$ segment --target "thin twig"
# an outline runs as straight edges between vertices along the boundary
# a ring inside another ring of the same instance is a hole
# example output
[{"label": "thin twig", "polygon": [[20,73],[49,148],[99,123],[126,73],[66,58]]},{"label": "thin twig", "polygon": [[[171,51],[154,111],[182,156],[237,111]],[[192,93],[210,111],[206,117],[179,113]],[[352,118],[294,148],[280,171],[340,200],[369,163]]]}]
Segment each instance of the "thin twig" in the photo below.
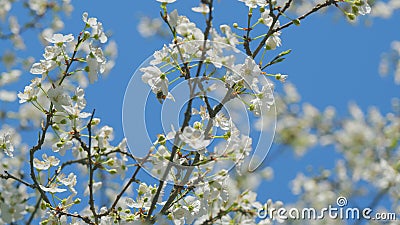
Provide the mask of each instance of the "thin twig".
[{"label": "thin twig", "polygon": [[47,4],[46,7],[45,12],[41,14],[36,14],[34,10],[30,10],[29,9],[30,13],[35,14],[35,15],[32,20],[24,24],[17,34],[11,33],[4,34],[0,33],[0,39],[4,39],[3,40],[12,38],[13,37],[16,35],[20,35],[32,28],[38,28],[39,21],[46,15],[47,15],[47,11],[55,6],[54,4]]},{"label": "thin twig", "polygon": [[265,44],[265,43],[269,37],[275,33],[274,28],[279,19],[280,15],[286,11],[290,6],[293,0],[288,0],[283,9],[280,13],[276,15],[273,13],[274,9],[272,2],[272,0],[268,0],[269,6],[269,14],[273,19],[273,20],[266,35],[264,37],[259,43],[259,44],[255,51],[253,52],[252,57],[254,59]]},{"label": "thin twig", "polygon": [[89,138],[88,146],[86,150],[88,155],[88,159],[89,177],[89,185],[88,183],[89,191],[89,200],[90,210],[91,210],[95,220],[95,223],[98,224],[98,219],[94,203],[93,190],[93,176],[94,172],[92,158],[91,152],[92,132],[91,125],[92,127],[92,121],[95,113],[95,109],[94,108],[90,119],[87,125],[88,132]]},{"label": "thin twig", "polygon": [[[328,0],[324,3],[320,4],[318,4],[312,9],[308,12],[301,16],[296,19],[298,20],[302,20],[309,16],[310,15],[320,10],[321,9],[331,5],[335,5],[340,1],[336,0]],[[275,29],[274,28],[274,32],[276,32],[286,28],[294,24],[294,22],[292,21],[289,22]]]},{"label": "thin twig", "polygon": [[147,160],[150,156],[152,152],[150,150],[149,152],[146,157],[145,157],[139,162],[135,171],[128,182],[117,196],[112,205],[108,210],[106,213],[101,214],[97,215],[100,217],[105,216],[109,214],[114,211],[119,201],[123,195],[133,182],[137,182],[137,181],[136,177],[143,165]]},{"label": "thin twig", "polygon": [[[274,19],[272,24],[266,36],[262,39],[257,48],[253,53],[252,58],[255,58],[259,52],[265,44],[265,42],[270,36],[276,32],[286,28],[294,24],[293,20],[279,27],[275,28],[274,27],[274,26],[280,15],[284,13],[290,6],[292,0],[289,0],[286,4],[283,10],[276,16],[276,20]],[[323,8],[333,5],[335,5],[340,1],[338,0],[328,0],[324,3],[318,4],[308,12],[304,14],[296,19],[295,20],[299,21],[304,19],[308,17],[310,15],[318,11]]]},{"label": "thin twig", "polygon": [[5,179],[5,180],[12,179],[21,183],[33,189],[35,188],[35,185],[31,184],[30,184],[27,182],[11,174],[7,171],[3,171],[5,172],[5,175],[1,174],[0,173],[0,178]]},{"label": "thin twig", "polygon": [[74,213],[70,213],[55,209],[52,210],[56,213],[56,214],[62,216],[60,215],[65,215],[65,216],[78,218],[82,220],[86,223],[91,225],[95,225],[99,224],[97,222],[95,223],[90,220],[89,217],[80,215],[81,214]]},{"label": "thin twig", "polygon": [[53,104],[51,104],[50,107],[50,112],[47,113],[45,125],[42,128],[42,132],[43,133],[39,134],[39,139],[37,145],[36,145],[30,149],[30,174],[31,178],[34,183],[34,187],[38,190],[41,196],[45,202],[51,204],[48,198],[45,193],[40,186],[40,185],[36,177],[34,165],[33,161],[35,152],[41,149],[41,148],[44,143],[46,135],[48,129],[52,123],[52,112]]},{"label": "thin twig", "polygon": [[93,180],[94,170],[91,151],[92,133],[92,128],[91,130],[92,122],[95,112],[95,108],[92,113],[91,117],[87,125],[89,139],[87,144],[81,139],[79,131],[75,130],[74,131],[74,136],[73,136],[80,144],[83,149],[87,154],[87,158],[88,162],[87,165],[89,172],[89,180],[88,184],[89,194],[89,200],[88,202],[91,213],[92,212],[96,225],[98,222],[98,218],[95,207],[94,203],[93,186]]},{"label": "thin twig", "polygon": [[222,219],[222,217],[232,212],[238,212],[244,215],[250,215],[254,216],[255,212],[253,211],[247,210],[240,208],[235,208],[232,206],[229,207],[229,208],[225,210],[221,209],[217,214],[216,216],[212,217],[209,218],[202,223],[200,224],[203,225],[210,225],[215,224],[216,221]]},{"label": "thin twig", "polygon": [[71,58],[67,61],[66,59],[66,64],[67,64],[65,72],[59,83],[59,87],[61,85],[66,77],[70,75],[69,70],[73,62],[78,51],[79,45],[86,39],[82,38],[81,39],[82,34],[81,32],[78,36],[78,40],[76,45],[75,46],[74,51]]},{"label": "thin twig", "polygon": [[247,22],[246,35],[244,37],[244,41],[243,45],[247,55],[249,56],[253,55],[252,54],[250,47],[251,38],[250,37],[250,31],[253,29],[249,26],[251,26],[252,10],[252,8],[249,8],[248,16],[247,18]]},{"label": "thin twig", "polygon": [[42,199],[41,195],[37,201],[36,206],[35,204],[34,210],[31,214],[26,224],[26,225],[30,225],[32,222],[35,216],[35,215],[40,207],[40,204],[42,200]]}]

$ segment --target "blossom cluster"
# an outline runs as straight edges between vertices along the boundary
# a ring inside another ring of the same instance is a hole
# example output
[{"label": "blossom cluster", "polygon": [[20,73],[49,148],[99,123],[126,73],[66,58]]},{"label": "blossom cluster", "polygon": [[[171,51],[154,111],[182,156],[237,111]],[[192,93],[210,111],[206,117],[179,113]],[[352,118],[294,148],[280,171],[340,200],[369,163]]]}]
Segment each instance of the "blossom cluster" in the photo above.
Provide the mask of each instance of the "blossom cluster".
[{"label": "blossom cluster", "polygon": [[[161,20],[146,19],[139,24],[139,31],[146,37],[167,32],[162,27],[162,20],[172,40],[166,44],[137,70],[143,83],[161,104],[174,103],[180,96],[174,96],[174,88],[181,82],[188,86],[188,99],[181,127],[172,126],[169,132],[163,131],[154,139],[145,157],[135,157],[135,149],[128,150],[129,140],[124,138],[115,144],[113,128],[102,124],[95,111],[87,107],[85,88],[110,71],[114,64],[116,45],[110,41],[102,22],[86,13],[82,15],[83,30],[77,34],[59,33],[63,22],[56,16],[51,27],[41,30],[40,39],[45,45],[43,56],[40,60],[28,59],[29,72],[36,77],[18,93],[0,89],[0,102],[20,102],[19,111],[0,111],[0,121],[16,120],[16,126],[4,125],[0,126],[0,214],[0,224],[37,221],[43,224],[148,224],[270,224],[288,221],[274,221],[273,214],[264,220],[257,219],[257,212],[263,205],[255,192],[262,179],[272,179],[274,172],[269,166],[256,173],[249,173],[249,156],[257,145],[238,119],[238,106],[244,106],[246,115],[257,121],[254,127],[258,130],[268,129],[270,113],[277,109],[277,143],[291,147],[298,156],[306,154],[307,150],[317,145],[334,145],[343,156],[343,160],[338,161],[334,170],[326,169],[316,177],[301,173],[292,181],[293,194],[302,194],[303,203],[318,207],[331,204],[337,190],[356,195],[358,186],[365,182],[371,183],[378,190],[385,190],[393,200],[399,200],[398,145],[400,120],[393,112],[383,116],[377,109],[371,109],[367,116],[355,105],[350,105],[351,118],[338,121],[335,111],[331,106],[322,112],[310,104],[299,106],[300,97],[292,83],[284,85],[284,95],[273,98],[274,86],[271,78],[283,82],[287,79],[287,75],[271,72],[270,66],[282,62],[290,50],[275,53],[283,47],[281,36],[285,27],[299,24],[301,19],[289,19],[284,12],[290,8],[292,1],[286,1],[287,7],[276,1],[252,0],[240,0],[248,11],[248,24],[244,26],[238,24],[214,26],[212,19],[214,9],[213,0],[205,0],[192,8],[192,12],[201,14],[206,18],[205,27],[201,28],[188,17],[169,9],[176,0],[157,0],[161,6]],[[37,17],[44,16],[50,8],[61,9],[67,13],[72,9],[70,1],[64,0],[59,5],[45,0],[29,0],[27,4]],[[348,18],[368,14],[371,8],[366,1],[349,1],[343,11]],[[1,73],[0,88],[16,82],[22,73],[21,69]],[[20,136],[31,129],[40,130],[33,146],[25,145]],[[15,17],[8,17],[13,38],[17,40],[21,30]],[[13,1],[0,0],[0,17],[5,18],[10,11]],[[137,175],[145,169],[160,180],[155,183],[146,182]],[[283,207],[283,202],[267,199],[268,207]],[[293,5],[300,11],[307,0]],[[210,101],[211,96],[220,96],[218,103]],[[9,65],[13,65],[13,55],[9,54]],[[107,203],[99,201],[100,197],[105,198]],[[339,2],[329,1],[326,6]],[[175,184],[167,187],[167,181]],[[261,35],[253,36],[258,31]]]}]

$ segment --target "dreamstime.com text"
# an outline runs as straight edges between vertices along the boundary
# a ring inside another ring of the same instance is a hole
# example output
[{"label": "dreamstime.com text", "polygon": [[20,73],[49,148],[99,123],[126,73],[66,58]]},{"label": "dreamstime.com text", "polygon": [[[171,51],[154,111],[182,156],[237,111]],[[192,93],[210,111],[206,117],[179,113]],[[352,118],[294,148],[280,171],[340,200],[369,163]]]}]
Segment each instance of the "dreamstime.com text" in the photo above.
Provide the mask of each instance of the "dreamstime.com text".
[{"label": "dreamstime.com text", "polygon": [[322,220],[326,218],[334,219],[347,220],[373,220],[390,221],[394,221],[398,219],[396,213],[382,212],[378,213],[377,211],[375,214],[371,208],[363,208],[345,207],[347,204],[347,199],[344,197],[338,197],[336,202],[337,206],[330,205],[327,207],[318,210],[314,208],[305,208],[301,209],[293,208],[275,208],[271,207],[266,204],[258,210],[258,216],[260,219],[285,220]]}]

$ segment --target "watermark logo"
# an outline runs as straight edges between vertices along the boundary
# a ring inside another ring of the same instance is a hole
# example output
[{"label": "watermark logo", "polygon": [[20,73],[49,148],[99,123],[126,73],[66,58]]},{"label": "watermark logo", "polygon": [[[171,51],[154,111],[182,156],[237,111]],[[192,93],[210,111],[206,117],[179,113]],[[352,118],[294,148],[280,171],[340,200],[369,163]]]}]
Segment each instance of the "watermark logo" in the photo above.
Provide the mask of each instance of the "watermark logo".
[{"label": "watermark logo", "polygon": [[343,207],[347,205],[348,203],[347,198],[346,198],[342,196],[341,196],[337,198],[336,202],[339,207]]},{"label": "watermark logo", "polygon": [[329,205],[326,207],[320,209],[312,208],[313,207],[298,209],[300,208],[275,208],[267,204],[263,207],[258,210],[258,218],[262,219],[266,219],[282,221],[289,220],[322,220],[326,219],[353,220],[377,220],[394,221],[398,219],[396,213],[378,212],[374,213],[373,209],[369,208],[345,207],[348,205],[348,201],[346,197],[341,196],[336,199],[336,206]]}]

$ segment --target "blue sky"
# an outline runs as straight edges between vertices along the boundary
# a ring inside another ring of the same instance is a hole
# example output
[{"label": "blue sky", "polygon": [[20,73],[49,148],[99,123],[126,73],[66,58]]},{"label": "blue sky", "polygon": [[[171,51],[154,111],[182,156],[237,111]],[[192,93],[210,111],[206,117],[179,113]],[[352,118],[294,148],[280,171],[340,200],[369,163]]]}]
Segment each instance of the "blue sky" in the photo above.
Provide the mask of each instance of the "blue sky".
[{"label": "blue sky", "polygon": [[[390,49],[390,42],[400,38],[400,33],[396,29],[400,18],[398,14],[390,19],[374,19],[371,26],[349,24],[343,19],[335,16],[339,11],[333,8],[327,15],[314,15],[302,22],[301,26],[295,26],[283,31],[282,38],[283,45],[279,50],[293,49],[292,53],[288,56],[286,61],[276,66],[271,67],[271,73],[281,73],[289,75],[288,81],[295,85],[302,97],[302,102],[308,102],[321,109],[331,105],[335,107],[340,115],[347,116],[347,107],[349,102],[356,102],[364,111],[370,106],[378,106],[383,113],[390,112],[392,97],[399,97],[399,87],[393,83],[393,77],[381,78],[378,74],[378,67],[381,54]],[[102,21],[105,28],[113,33],[112,39],[118,43],[118,56],[115,67],[107,78],[102,79],[87,89],[88,110],[96,108],[96,116],[102,118],[102,123],[114,127],[117,141],[123,138],[122,121],[122,106],[125,90],[132,75],[139,65],[153,53],[169,40],[157,38],[142,38],[136,29],[140,16],[145,15],[156,18],[159,14],[159,3],[154,0],[138,1],[119,1],[114,4],[104,0],[95,1],[74,1],[75,8],[72,15],[65,20],[66,25],[63,32],[77,34],[82,26],[81,15],[85,11]],[[297,199],[290,194],[289,181],[294,178],[299,171],[305,171],[306,165],[312,163],[318,166],[332,167],[335,163],[331,158],[339,156],[331,148],[315,149],[306,157],[298,160],[289,153],[283,154],[279,159],[272,162],[275,172],[275,178],[272,182],[264,183],[260,190],[260,200],[265,201],[268,197],[275,200],[292,201]],[[215,26],[226,23],[231,25],[234,21],[244,25],[248,8],[243,4],[235,0],[223,0],[215,4]],[[180,13],[188,16],[191,20],[201,24],[203,20],[202,15],[191,12],[190,8],[197,5],[197,1],[179,0],[169,8],[177,8]],[[43,51],[40,47],[34,47],[36,58],[40,58]],[[281,84],[276,83],[277,91],[281,91]]]}]

